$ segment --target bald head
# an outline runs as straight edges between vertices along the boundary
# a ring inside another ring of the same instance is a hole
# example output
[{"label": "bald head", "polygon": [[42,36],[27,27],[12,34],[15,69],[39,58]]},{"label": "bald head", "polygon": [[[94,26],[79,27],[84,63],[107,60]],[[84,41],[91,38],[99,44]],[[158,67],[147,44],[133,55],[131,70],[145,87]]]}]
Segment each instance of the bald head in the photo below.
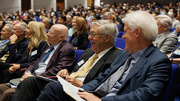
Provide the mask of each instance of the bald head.
[{"label": "bald head", "polygon": [[51,45],[55,45],[62,41],[67,40],[68,40],[68,28],[64,25],[60,24],[57,24],[53,25],[50,29],[48,34],[47,35],[48,37],[48,41]]},{"label": "bald head", "polygon": [[56,32],[54,33],[64,34],[65,35],[65,39],[63,40],[68,40],[68,29],[65,25],[61,24],[56,24],[52,26],[54,31]]}]

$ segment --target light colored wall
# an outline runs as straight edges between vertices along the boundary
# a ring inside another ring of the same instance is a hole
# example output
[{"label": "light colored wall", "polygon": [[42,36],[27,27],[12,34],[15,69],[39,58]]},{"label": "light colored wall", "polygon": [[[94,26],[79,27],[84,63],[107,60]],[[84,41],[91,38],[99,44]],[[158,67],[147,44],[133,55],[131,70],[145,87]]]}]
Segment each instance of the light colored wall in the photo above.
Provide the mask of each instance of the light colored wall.
[{"label": "light colored wall", "polygon": [[5,12],[3,11],[10,12],[14,12],[15,14],[16,11],[20,11],[21,9],[21,0],[0,0],[0,12]]},{"label": "light colored wall", "polygon": [[34,10],[41,9],[44,7],[47,9],[45,10],[50,10],[48,9],[53,8],[55,11],[56,9],[56,0],[33,0],[33,8]]},{"label": "light colored wall", "polygon": [[68,5],[69,6],[74,7],[74,5],[77,5],[78,8],[79,4],[82,4],[86,9],[87,5],[87,0],[65,0],[66,3],[65,6],[66,9]]}]

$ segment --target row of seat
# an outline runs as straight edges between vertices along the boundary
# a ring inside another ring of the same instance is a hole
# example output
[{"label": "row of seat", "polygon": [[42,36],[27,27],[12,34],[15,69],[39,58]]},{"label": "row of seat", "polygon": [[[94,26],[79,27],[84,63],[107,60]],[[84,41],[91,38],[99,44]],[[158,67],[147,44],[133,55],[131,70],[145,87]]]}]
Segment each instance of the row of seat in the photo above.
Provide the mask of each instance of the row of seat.
[{"label": "row of seat", "polygon": [[[122,49],[125,49],[125,40],[121,38],[116,38],[116,41],[114,46]],[[88,48],[91,48],[91,44],[89,40]],[[69,42],[71,38],[71,37],[70,35],[69,38]]]}]

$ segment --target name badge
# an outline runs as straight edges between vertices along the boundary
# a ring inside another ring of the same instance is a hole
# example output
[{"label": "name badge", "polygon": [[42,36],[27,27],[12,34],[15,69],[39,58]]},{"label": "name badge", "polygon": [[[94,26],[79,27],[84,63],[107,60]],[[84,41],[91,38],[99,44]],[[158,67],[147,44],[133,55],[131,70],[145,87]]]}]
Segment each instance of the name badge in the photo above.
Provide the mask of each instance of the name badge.
[{"label": "name badge", "polygon": [[79,67],[81,65],[86,61],[82,60],[77,63]]},{"label": "name badge", "polygon": [[37,54],[37,50],[36,50],[32,52],[31,55],[32,56],[36,55]]}]

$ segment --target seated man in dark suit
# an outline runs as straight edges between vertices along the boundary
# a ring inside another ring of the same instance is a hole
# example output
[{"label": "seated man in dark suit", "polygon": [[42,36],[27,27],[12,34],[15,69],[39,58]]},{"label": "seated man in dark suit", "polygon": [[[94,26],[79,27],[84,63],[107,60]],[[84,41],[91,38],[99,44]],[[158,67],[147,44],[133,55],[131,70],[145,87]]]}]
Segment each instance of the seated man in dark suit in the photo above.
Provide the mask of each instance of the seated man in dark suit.
[{"label": "seated man in dark suit", "polygon": [[[98,20],[100,21],[93,22],[91,30],[90,29],[89,40],[91,41],[92,49],[87,49],[82,55],[78,63],[73,72],[70,76],[69,73],[66,69],[60,71],[58,74],[59,76],[67,78],[64,80],[66,80],[72,84],[79,87],[87,83],[97,77],[100,72],[104,72],[108,67],[109,69],[110,64],[114,61],[115,57],[119,54],[120,50],[120,49],[114,47],[114,44],[117,37],[118,32],[117,25],[108,21],[109,20]],[[16,92],[13,100],[16,101],[32,101],[36,99],[40,93],[40,89],[41,91],[47,83],[47,82],[37,78],[28,78],[21,83],[16,90]],[[98,56],[95,60],[88,65],[90,63],[87,61],[91,61],[95,56]],[[79,73],[84,69],[83,68],[88,70],[84,72],[80,74]],[[107,29],[108,29],[108,31],[104,31]],[[88,69],[86,68],[91,67]]]},{"label": "seated man in dark suit", "polygon": [[24,35],[26,27],[27,27],[27,24],[23,23],[19,23],[15,25],[13,30],[13,34],[10,38],[10,41],[5,48],[1,51],[0,52],[0,58],[4,56],[5,54],[9,52],[9,55],[6,60],[6,63],[14,63],[16,62],[22,57],[23,53],[26,49],[28,45],[28,41],[29,42],[26,38],[25,40],[25,35]]},{"label": "seated man in dark suit", "polygon": [[[133,11],[135,12],[128,13],[123,20],[125,27],[124,26],[125,33],[122,38],[126,40],[126,45],[125,49],[119,54],[111,65],[104,73],[100,73],[97,78],[82,86],[81,86],[86,92],[78,92],[78,95],[87,101],[160,101],[161,94],[162,94],[166,84],[169,78],[170,73],[171,63],[167,56],[159,51],[160,50],[153,46],[152,42],[156,37],[158,29],[156,21],[148,12],[144,11]],[[64,92],[60,83],[52,83],[47,85],[41,93],[37,100],[40,101],[60,101],[58,100],[69,101],[74,100]],[[87,91],[96,91],[92,94]]]},{"label": "seated man in dark suit", "polygon": [[[20,80],[22,81],[27,78],[34,75],[38,75],[46,77],[47,76],[55,76],[61,69],[65,69],[69,72],[71,72],[73,69],[74,64],[75,60],[75,52],[73,47],[72,44],[67,41],[68,39],[68,29],[66,26],[59,24],[57,24],[52,26],[48,34],[47,33],[48,38],[48,42],[52,45],[43,52],[40,58],[35,61],[34,60],[30,66],[29,66]],[[8,87],[0,86],[4,88],[0,88],[0,93],[5,97],[2,98],[7,99],[8,99],[12,97],[12,93],[15,93],[12,91],[5,94],[2,94],[2,93],[11,87],[10,85],[6,86]],[[0,100],[2,99],[0,96]],[[21,85],[21,84],[22,83],[18,84]]]}]

